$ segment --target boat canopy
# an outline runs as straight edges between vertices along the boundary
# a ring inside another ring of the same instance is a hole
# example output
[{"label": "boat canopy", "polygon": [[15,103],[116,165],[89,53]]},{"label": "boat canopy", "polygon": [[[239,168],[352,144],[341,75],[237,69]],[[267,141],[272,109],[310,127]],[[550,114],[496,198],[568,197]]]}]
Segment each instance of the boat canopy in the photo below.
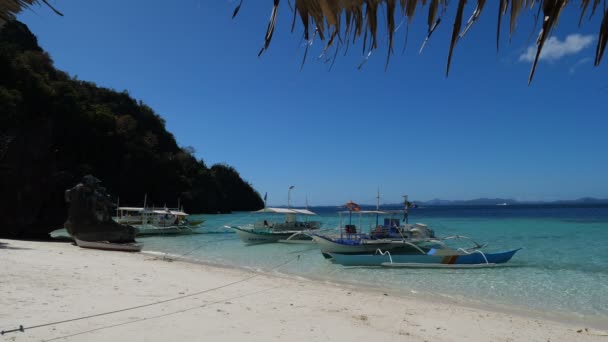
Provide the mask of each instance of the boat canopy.
[{"label": "boat canopy", "polygon": [[135,212],[147,214],[169,214],[177,216],[188,216],[190,215],[180,210],[160,209],[154,209],[138,207],[118,207],[117,210],[122,211],[131,212]]},{"label": "boat canopy", "polygon": [[371,210],[369,211],[341,211],[338,213],[343,214],[347,214],[351,213],[358,214],[378,214],[383,215],[390,214],[390,212],[382,211]]},{"label": "boat canopy", "polygon": [[118,207],[117,210],[126,211],[133,211],[138,212],[143,211],[143,208],[141,207]]},{"label": "boat canopy", "polygon": [[315,215],[317,214],[307,209],[282,208],[268,207],[263,209],[262,209],[255,212],[256,213],[269,213],[288,214],[292,214],[311,215]]},{"label": "boat canopy", "polygon": [[188,214],[184,212],[180,211],[176,211],[165,209],[155,209],[155,210],[148,211],[155,214],[169,214],[177,216],[188,216]]}]

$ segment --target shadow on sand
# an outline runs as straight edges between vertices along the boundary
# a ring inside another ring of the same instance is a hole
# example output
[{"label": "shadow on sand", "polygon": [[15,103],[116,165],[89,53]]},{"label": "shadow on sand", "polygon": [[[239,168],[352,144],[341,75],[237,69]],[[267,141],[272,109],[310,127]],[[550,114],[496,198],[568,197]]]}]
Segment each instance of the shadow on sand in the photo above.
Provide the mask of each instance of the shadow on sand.
[{"label": "shadow on sand", "polygon": [[4,242],[0,242],[0,249],[4,249],[19,250],[30,250],[30,248],[15,247],[11,247],[9,243]]}]

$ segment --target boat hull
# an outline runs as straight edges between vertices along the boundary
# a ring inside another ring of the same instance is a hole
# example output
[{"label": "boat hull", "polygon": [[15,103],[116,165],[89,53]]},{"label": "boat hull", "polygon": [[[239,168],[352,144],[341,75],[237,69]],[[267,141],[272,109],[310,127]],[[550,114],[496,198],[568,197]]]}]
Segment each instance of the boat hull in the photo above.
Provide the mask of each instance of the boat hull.
[{"label": "boat hull", "polygon": [[184,234],[188,234],[193,232],[192,228],[188,226],[174,226],[160,227],[152,225],[141,225],[136,227],[136,236],[155,235],[169,235]]},{"label": "boat hull", "polygon": [[402,255],[404,254],[393,255],[389,253],[369,255],[351,255],[335,253],[330,253],[332,262],[346,266],[390,266],[387,264],[415,264],[419,265],[423,264],[430,265],[464,265],[497,264],[505,263],[509,261],[519,249],[515,249],[507,252],[491,253],[486,253],[474,252],[470,254],[454,255],[430,255],[426,254],[410,255]]},{"label": "boat hull", "polygon": [[95,249],[115,251],[134,252],[139,252],[143,249],[143,244],[139,243],[114,243],[106,241],[86,241],[75,238],[74,239],[77,245],[82,248],[86,248]]},{"label": "boat hull", "polygon": [[312,238],[320,248],[321,252],[326,258],[330,258],[333,253],[348,255],[359,254],[373,254],[379,249],[383,251],[389,251],[396,254],[421,254],[437,246],[436,244],[428,241],[409,241],[406,243],[402,240],[391,240],[387,239],[375,240],[368,239],[358,240],[350,240],[344,239],[341,241],[335,241],[327,237],[319,235],[313,235]]},{"label": "boat hull", "polygon": [[239,237],[244,242],[248,244],[276,243],[282,240],[286,240],[295,233],[293,232],[279,232],[259,231],[244,229],[236,227],[232,227],[236,232]]}]

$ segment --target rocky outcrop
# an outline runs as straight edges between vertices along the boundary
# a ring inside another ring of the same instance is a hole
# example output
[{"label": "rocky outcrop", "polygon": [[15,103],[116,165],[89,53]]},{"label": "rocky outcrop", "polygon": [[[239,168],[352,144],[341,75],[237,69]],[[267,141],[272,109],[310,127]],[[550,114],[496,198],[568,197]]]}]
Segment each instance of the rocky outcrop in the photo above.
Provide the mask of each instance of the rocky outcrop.
[{"label": "rocky outcrop", "polygon": [[83,181],[65,192],[65,199],[69,203],[68,220],[63,224],[71,235],[81,240],[88,241],[133,242],[135,237],[135,231],[134,227],[121,225],[112,220],[111,214],[114,207],[109,196],[104,188],[100,186],[100,180],[90,175],[83,177]]}]

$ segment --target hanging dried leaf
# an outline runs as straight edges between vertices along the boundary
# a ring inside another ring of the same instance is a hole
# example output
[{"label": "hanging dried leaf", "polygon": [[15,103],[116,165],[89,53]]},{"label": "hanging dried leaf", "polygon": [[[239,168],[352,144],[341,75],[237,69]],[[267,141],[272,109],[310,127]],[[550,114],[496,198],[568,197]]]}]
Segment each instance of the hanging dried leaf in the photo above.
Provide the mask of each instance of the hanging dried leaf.
[{"label": "hanging dried leaf", "polygon": [[446,72],[446,78],[449,74],[453,50],[458,39],[458,36],[461,28],[462,20],[463,13],[465,4],[466,4],[466,0],[459,0],[457,12],[454,24],[451,41],[448,57]]},{"label": "hanging dried leaf", "polygon": [[265,38],[265,42],[258,55],[259,57],[269,46],[275,29],[278,12],[278,8],[280,1],[281,0],[274,0],[274,4],[273,9],[271,13],[271,16],[270,21],[268,25],[267,32]]},{"label": "hanging dried leaf", "polygon": [[600,31],[598,39],[598,44],[596,50],[596,55],[594,65],[599,66],[607,45],[608,41],[608,9],[604,9],[604,16],[600,27]]},{"label": "hanging dried leaf", "polygon": [[487,0],[478,0],[477,5],[472,15],[469,19],[464,29],[460,35],[459,38],[463,38],[471,27],[478,19],[480,16],[486,1]]},{"label": "hanging dried leaf", "polygon": [[550,35],[553,29],[559,20],[560,14],[567,2],[567,0],[544,0],[543,6],[544,20],[540,35],[537,41],[537,51],[530,74],[529,79],[529,85],[533,78],[540,55],[541,55],[544,44]]},{"label": "hanging dried leaf", "polygon": [[501,26],[502,16],[505,14],[508,6],[508,0],[500,0],[498,15],[497,24],[497,39],[496,43],[497,47],[497,52],[499,49],[500,38]]}]

